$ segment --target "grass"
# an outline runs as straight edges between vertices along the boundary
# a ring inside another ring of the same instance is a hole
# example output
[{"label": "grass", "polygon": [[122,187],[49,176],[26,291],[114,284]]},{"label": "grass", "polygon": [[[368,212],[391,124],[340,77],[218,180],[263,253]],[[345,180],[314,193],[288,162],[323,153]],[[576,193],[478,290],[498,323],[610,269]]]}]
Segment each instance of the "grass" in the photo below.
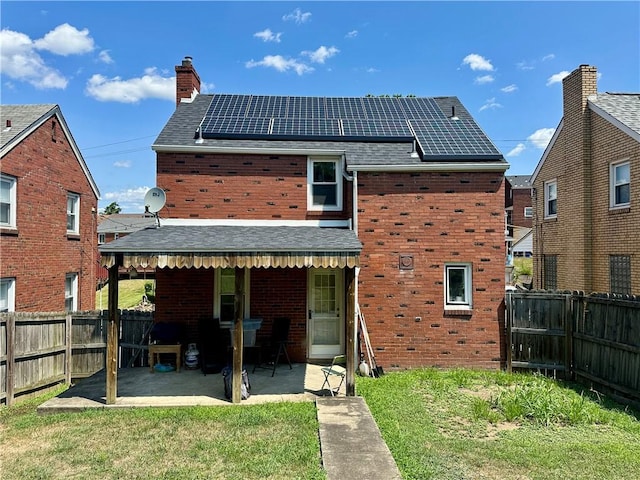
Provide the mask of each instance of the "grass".
[{"label": "grass", "polygon": [[611,403],[605,403],[576,386],[559,383],[541,376],[457,369],[446,371],[431,369],[389,373],[378,379],[358,378],[358,393],[365,398],[405,479],[559,479],[640,479],[640,424],[638,414]]},{"label": "grass", "polygon": [[[118,286],[118,309],[130,309],[138,305],[141,301],[146,289],[148,297],[154,292],[155,284],[154,280],[134,279],[128,280],[120,280]],[[109,285],[96,292],[96,308],[106,310],[108,307],[108,297]]]},{"label": "grass", "polygon": [[41,397],[0,409],[0,475],[4,480],[55,479],[79,478],[86,479],[293,479],[326,479],[321,463],[315,405],[309,402],[283,403],[243,406],[126,409],[119,410],[103,409],[86,411],[81,413],[38,416],[34,408],[45,399]]},{"label": "grass", "polygon": [[531,257],[527,258],[523,257],[514,257],[513,260],[514,269],[513,274],[514,281],[517,281],[520,276],[533,276],[533,260]]},{"label": "grass", "polygon": [[[583,391],[579,386],[559,382],[537,375],[455,369],[451,370],[417,369],[400,372],[390,372],[379,378],[357,377],[357,392],[364,397],[396,461],[404,479],[437,480],[492,479],[555,479],[623,480],[640,478],[640,414]],[[34,408],[47,398],[41,397],[0,408],[0,473],[3,479],[114,479],[118,478],[199,479],[326,479],[321,463],[316,412],[312,402],[212,407],[117,409],[92,410],[83,413],[37,416]],[[366,437],[359,448],[367,448]]]}]

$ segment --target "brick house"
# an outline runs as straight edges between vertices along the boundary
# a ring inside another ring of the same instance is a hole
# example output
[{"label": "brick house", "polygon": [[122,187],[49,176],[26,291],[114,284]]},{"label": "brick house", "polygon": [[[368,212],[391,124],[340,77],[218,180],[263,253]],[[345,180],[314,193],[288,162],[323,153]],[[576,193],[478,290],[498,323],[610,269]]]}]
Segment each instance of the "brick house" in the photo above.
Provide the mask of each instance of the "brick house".
[{"label": "brick house", "polygon": [[506,176],[505,204],[509,213],[507,222],[509,225],[532,228],[533,209],[532,205],[530,175],[514,175],[512,176]]},{"label": "brick house", "polygon": [[563,80],[563,117],[551,141],[533,173],[531,182],[534,189],[534,275],[536,288],[582,290],[588,292],[605,292],[640,295],[640,198],[640,94],[597,93],[597,67],[581,65]]},{"label": "brick house", "polygon": [[42,105],[2,105],[0,116],[1,127],[0,254],[0,311],[17,311],[30,312],[92,310],[95,305],[96,272],[98,268],[96,229],[96,216],[99,191],[76,144],[58,105],[46,104]]},{"label": "brick house", "polygon": [[[378,365],[390,370],[430,365],[499,368],[501,364],[501,325],[504,297],[504,172],[509,166],[456,97],[416,98],[340,98],[199,94],[200,80],[188,56],[177,68],[177,108],[153,145],[157,158],[157,186],[166,191],[166,204],[159,213],[160,227],[140,231],[101,247],[103,263],[109,268],[139,264],[156,266],[156,320],[179,320],[189,325],[191,338],[197,340],[196,322],[203,317],[231,320],[234,316],[233,298],[242,304],[245,318],[263,318],[257,339],[268,335],[274,317],[291,318],[289,355],[298,362],[323,360],[345,351],[352,367],[357,358],[358,310],[364,316]],[[354,382],[347,376],[347,390]]]}]

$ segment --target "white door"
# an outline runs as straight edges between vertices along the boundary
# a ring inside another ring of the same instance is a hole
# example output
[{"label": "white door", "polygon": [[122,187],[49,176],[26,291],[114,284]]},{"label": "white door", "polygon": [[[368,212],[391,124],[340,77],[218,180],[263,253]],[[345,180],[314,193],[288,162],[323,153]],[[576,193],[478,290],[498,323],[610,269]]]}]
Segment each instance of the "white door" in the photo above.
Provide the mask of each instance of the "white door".
[{"label": "white door", "polygon": [[343,283],[343,271],[339,269],[309,269],[309,304],[308,321],[309,343],[309,358],[328,358],[344,353],[344,346]]}]

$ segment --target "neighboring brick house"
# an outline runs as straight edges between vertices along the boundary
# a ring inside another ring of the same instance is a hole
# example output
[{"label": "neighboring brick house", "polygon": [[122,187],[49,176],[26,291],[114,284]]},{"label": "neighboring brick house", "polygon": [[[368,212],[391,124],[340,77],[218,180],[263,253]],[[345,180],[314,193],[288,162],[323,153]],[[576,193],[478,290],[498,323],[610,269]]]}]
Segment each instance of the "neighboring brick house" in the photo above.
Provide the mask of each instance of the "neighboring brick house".
[{"label": "neighboring brick house", "polygon": [[588,292],[604,292],[640,295],[640,94],[597,93],[597,67],[582,65],[563,80],[563,118],[535,170],[531,181],[534,191],[534,275],[536,288],[581,290]]},{"label": "neighboring brick house", "polygon": [[504,172],[509,166],[456,97],[414,98],[337,98],[199,94],[200,80],[188,56],[177,68],[177,108],[152,147],[157,152],[157,185],[166,192],[166,205],[160,212],[160,227],[142,230],[100,248],[105,266],[156,265],[156,321],[180,320],[189,326],[190,341],[197,341],[197,322],[204,318],[234,319],[234,293],[243,290],[244,317],[264,319],[257,338],[268,336],[274,317],[291,318],[289,355],[296,361],[317,361],[345,352],[353,363],[358,308],[363,313],[378,365],[388,369],[436,365],[499,368],[505,284],[504,213]]},{"label": "neighboring brick house", "polygon": [[[156,219],[150,216],[143,214],[100,214],[98,218],[97,237],[98,247],[103,244],[117,239],[139,230],[150,227],[156,224]],[[131,277],[131,275],[146,275],[152,278],[155,274],[155,269],[145,269],[141,268],[136,270],[134,274],[133,270],[128,272],[122,268],[121,276]],[[97,270],[97,279],[98,285],[102,285],[108,280],[108,270],[101,266]]]},{"label": "neighboring brick house", "polygon": [[100,268],[97,259],[96,215],[99,191],[76,144],[58,105],[46,104],[42,105],[2,105],[0,116],[1,138],[0,243],[0,311],[21,311],[30,312],[92,310],[95,305],[96,270]]},{"label": "neighboring brick house", "polygon": [[506,176],[506,195],[505,204],[507,208],[508,216],[507,225],[532,228],[533,211],[531,194],[530,175],[515,175],[513,176]]}]

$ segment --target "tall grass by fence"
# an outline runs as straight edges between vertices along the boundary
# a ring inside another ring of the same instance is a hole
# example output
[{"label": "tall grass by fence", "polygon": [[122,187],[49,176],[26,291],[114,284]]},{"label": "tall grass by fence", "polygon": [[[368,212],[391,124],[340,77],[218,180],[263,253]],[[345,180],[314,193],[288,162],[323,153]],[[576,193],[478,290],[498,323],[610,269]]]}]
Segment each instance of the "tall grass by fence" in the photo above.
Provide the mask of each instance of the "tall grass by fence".
[{"label": "tall grass by fence", "polygon": [[[107,311],[91,311],[87,312],[19,313],[0,313],[0,403],[11,404],[16,398],[62,382],[71,383],[72,379],[85,378],[105,367]],[[147,360],[145,340],[145,334],[153,323],[153,312],[121,311],[120,366],[144,365]]]},{"label": "tall grass by fence", "polygon": [[627,399],[640,400],[640,297],[599,294],[584,295],[580,292],[508,292],[507,297],[507,368],[534,369],[559,372],[562,376],[604,389],[616,396]]}]

